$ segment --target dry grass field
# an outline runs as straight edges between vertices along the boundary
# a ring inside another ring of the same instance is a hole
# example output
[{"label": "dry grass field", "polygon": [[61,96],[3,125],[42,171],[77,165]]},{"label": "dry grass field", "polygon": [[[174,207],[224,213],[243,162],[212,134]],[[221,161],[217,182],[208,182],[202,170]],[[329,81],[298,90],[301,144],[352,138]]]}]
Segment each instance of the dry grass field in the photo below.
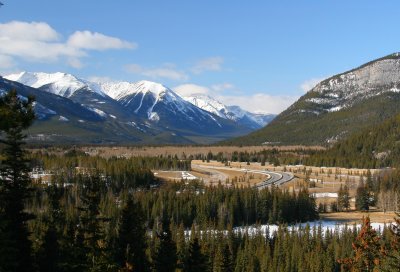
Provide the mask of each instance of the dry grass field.
[{"label": "dry grass field", "polygon": [[299,149],[307,149],[318,150],[323,149],[323,147],[317,146],[308,147],[302,146],[244,146],[175,146],[166,146],[154,147],[145,146],[141,147],[81,147],[80,149],[83,151],[93,155],[99,155],[104,157],[119,156],[131,157],[134,156],[169,156],[167,155],[173,156],[177,155],[180,159],[186,156],[201,154],[206,155],[210,151],[214,154],[221,152],[227,155],[231,154],[236,151],[241,152],[256,152],[264,150],[270,150],[274,148],[283,151]]},{"label": "dry grass field", "polygon": [[324,213],[320,214],[321,221],[322,220],[341,221],[349,223],[361,223],[363,218],[364,217],[369,216],[371,220],[371,222],[382,223],[388,223],[394,222],[394,219],[396,216],[394,212],[386,212],[386,213],[379,211],[373,210],[369,212],[362,212],[354,211],[346,212],[328,213]]},{"label": "dry grass field", "polygon": [[[265,180],[266,176],[261,174],[245,173],[239,171],[229,170],[194,168],[189,173],[194,176],[203,181],[206,186],[214,186],[220,184],[227,186],[239,186],[247,187],[252,186]],[[167,182],[176,182],[182,180],[182,171],[154,171],[155,175],[163,180]]]}]

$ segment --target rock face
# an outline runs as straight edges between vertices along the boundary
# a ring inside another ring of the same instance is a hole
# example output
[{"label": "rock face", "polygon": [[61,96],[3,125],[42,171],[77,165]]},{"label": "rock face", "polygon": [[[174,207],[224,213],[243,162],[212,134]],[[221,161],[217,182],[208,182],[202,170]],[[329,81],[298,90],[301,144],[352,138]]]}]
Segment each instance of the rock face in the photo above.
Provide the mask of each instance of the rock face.
[{"label": "rock face", "polygon": [[334,76],[320,82],[286,110],[280,114],[267,126],[246,136],[229,141],[228,144],[259,144],[268,143],[317,145],[328,144],[344,138],[350,133],[374,124],[378,124],[384,120],[395,115],[400,112],[400,53],[395,53],[372,61],[352,70]]},{"label": "rock face", "polygon": [[310,96],[314,93],[315,97],[307,98],[306,102],[314,104],[320,109],[325,111],[332,112],[351,107],[354,105],[372,97],[381,95],[389,92],[396,93],[400,92],[400,55],[397,53],[369,63],[351,71],[341,74],[335,76],[323,81],[318,84],[310,91]]}]

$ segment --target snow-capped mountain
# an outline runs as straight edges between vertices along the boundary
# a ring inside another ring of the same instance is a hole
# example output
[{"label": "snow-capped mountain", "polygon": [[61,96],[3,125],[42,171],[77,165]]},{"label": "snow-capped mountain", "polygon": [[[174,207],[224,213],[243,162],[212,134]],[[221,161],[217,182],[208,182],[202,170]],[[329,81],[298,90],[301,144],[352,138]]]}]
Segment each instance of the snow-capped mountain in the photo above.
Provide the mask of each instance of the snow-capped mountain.
[{"label": "snow-capped mountain", "polygon": [[104,119],[118,117],[125,119],[129,117],[121,111],[119,103],[102,91],[101,86],[94,82],[79,78],[73,75],[59,72],[55,73],[48,73],[20,72],[22,73],[12,74],[3,77],[9,80],[16,81],[25,85],[50,93],[68,98],[75,102],[80,104]]},{"label": "snow-capped mountain", "polygon": [[[210,134],[215,126],[222,128],[226,125],[230,126],[235,125],[249,131],[265,126],[265,116],[255,115],[234,106],[227,107],[210,97],[197,97],[197,103],[193,103],[189,98],[184,99],[170,89],[158,83],[148,81],[130,82],[94,82],[63,73],[39,73],[24,72],[5,76],[5,78],[51,93],[66,97],[86,107],[103,118],[118,118],[129,119],[130,115],[154,123],[158,123],[154,126],[177,127],[185,127],[193,130],[201,130],[206,128]],[[268,114],[267,121],[272,118]]]},{"label": "snow-capped mountain", "polygon": [[[3,77],[9,80],[18,82],[41,91],[41,97],[46,94],[60,96],[79,105],[87,110],[109,125],[113,124],[112,129],[118,135],[123,135],[133,129],[127,129],[126,125],[134,127],[134,130],[155,137],[168,138],[168,142],[203,142],[202,138],[217,140],[250,132],[254,127],[246,126],[206,111],[188,102],[170,89],[158,83],[147,81],[131,82],[93,82],[79,78],[69,74],[61,73],[54,73],[50,74],[22,72]],[[57,111],[58,105],[52,104],[47,111],[41,106],[42,102],[38,101],[37,109],[41,109],[43,120],[51,120],[51,113]],[[69,124],[73,124],[72,120],[78,120],[74,117],[63,116],[57,119]],[[89,127],[89,123],[81,119],[77,125]]]},{"label": "snow-capped mountain", "polygon": [[105,94],[94,84],[90,82],[76,77],[70,74],[63,73],[59,72],[53,73],[46,73],[38,72],[40,73],[28,72],[20,72],[22,73],[12,74],[3,77],[9,80],[18,82],[31,87],[41,89],[39,88],[44,88],[45,91],[58,95],[65,97],[70,97],[74,95],[77,91],[84,89],[87,91],[95,93],[101,96],[105,96]]},{"label": "snow-capped mountain", "polygon": [[248,137],[236,139],[240,142],[244,141],[250,144],[258,144],[272,142],[279,142],[283,144],[322,144],[331,143],[343,138],[352,133],[371,125],[377,124],[390,117],[400,113],[400,54],[396,53],[369,62],[349,71],[331,77],[319,83],[286,110],[279,115],[268,125],[263,129],[253,132]]},{"label": "snow-capped mountain", "polygon": [[213,98],[208,95],[200,94],[195,94],[190,96],[184,97],[185,100],[202,109],[209,112],[214,114],[222,118],[233,121],[244,126],[247,126],[253,129],[258,129],[266,125],[273,119],[275,115],[271,114],[251,113],[242,109],[238,106],[227,106],[223,104],[217,100]]},{"label": "snow-capped mountain", "polygon": [[[103,91],[113,97],[131,113],[154,123],[167,129],[188,129],[192,131],[201,131],[204,133],[211,133],[227,129],[231,129],[235,124],[231,122],[226,122],[221,118],[199,108],[186,101],[181,97],[170,89],[163,85],[158,83],[147,81],[139,81],[139,82],[127,84],[125,83],[119,83],[113,84],[109,83],[100,85]],[[120,85],[124,87],[118,91],[117,90]]]}]

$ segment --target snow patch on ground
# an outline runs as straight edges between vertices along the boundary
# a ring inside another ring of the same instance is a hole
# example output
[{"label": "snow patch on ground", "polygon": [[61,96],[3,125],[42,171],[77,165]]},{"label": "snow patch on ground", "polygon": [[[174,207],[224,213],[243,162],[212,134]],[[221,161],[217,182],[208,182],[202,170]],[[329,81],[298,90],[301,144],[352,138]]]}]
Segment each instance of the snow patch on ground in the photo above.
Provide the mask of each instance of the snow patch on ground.
[{"label": "snow patch on ground", "polygon": [[342,106],[338,106],[328,109],[328,112],[334,112],[339,111],[343,108],[345,107]]},{"label": "snow patch on ground", "polygon": [[59,119],[59,121],[66,122],[70,121],[69,120],[69,119],[63,116],[60,116]]},{"label": "snow patch on ground", "polygon": [[148,119],[154,121],[154,122],[158,122],[160,119],[159,115],[157,114],[159,113],[153,112],[149,112],[148,117]]},{"label": "snow patch on ground", "polygon": [[[333,221],[315,221],[309,222],[296,224],[287,226],[288,231],[295,231],[304,230],[308,225],[310,228],[310,234],[313,235],[313,228],[320,228],[323,236],[327,231],[332,232],[338,232],[340,233],[347,229],[353,229],[354,227],[360,230],[362,225],[360,224],[344,224],[343,222]],[[252,236],[260,234],[264,236],[273,237],[279,230],[280,226],[273,224],[268,224],[264,225],[257,226],[239,227],[232,228],[235,233],[246,234]],[[371,227],[378,232],[382,233],[385,226],[385,223],[371,223]],[[201,234],[210,233],[216,235],[222,232],[225,235],[229,234],[227,230],[220,231],[212,229],[204,231],[201,231]],[[191,234],[191,230],[185,230],[185,235],[189,238]],[[386,224],[387,228],[391,224]]]},{"label": "snow patch on ground", "polygon": [[86,106],[87,105],[82,105],[84,106],[90,110],[94,112],[100,116],[104,118],[106,118],[108,115],[103,111],[99,109]]},{"label": "snow patch on ground", "polygon": [[338,193],[314,193],[311,195],[315,198],[323,198],[327,197],[332,198],[336,198],[338,197]]}]

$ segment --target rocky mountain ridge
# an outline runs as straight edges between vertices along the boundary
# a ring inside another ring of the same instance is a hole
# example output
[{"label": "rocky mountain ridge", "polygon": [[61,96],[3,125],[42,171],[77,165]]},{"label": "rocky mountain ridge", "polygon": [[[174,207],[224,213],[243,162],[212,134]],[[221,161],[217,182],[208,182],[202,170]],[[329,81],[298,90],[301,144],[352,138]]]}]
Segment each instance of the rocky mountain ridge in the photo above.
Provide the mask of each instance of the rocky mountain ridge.
[{"label": "rocky mountain ridge", "polygon": [[291,106],[280,114],[267,126],[246,136],[224,142],[228,144],[237,144],[241,143],[252,144],[266,144],[270,143],[288,145],[298,144],[313,145],[324,145],[333,143],[346,137],[350,134],[371,125],[378,124],[384,120],[400,113],[400,54],[396,53],[369,62],[349,71],[331,77],[320,82]]}]

